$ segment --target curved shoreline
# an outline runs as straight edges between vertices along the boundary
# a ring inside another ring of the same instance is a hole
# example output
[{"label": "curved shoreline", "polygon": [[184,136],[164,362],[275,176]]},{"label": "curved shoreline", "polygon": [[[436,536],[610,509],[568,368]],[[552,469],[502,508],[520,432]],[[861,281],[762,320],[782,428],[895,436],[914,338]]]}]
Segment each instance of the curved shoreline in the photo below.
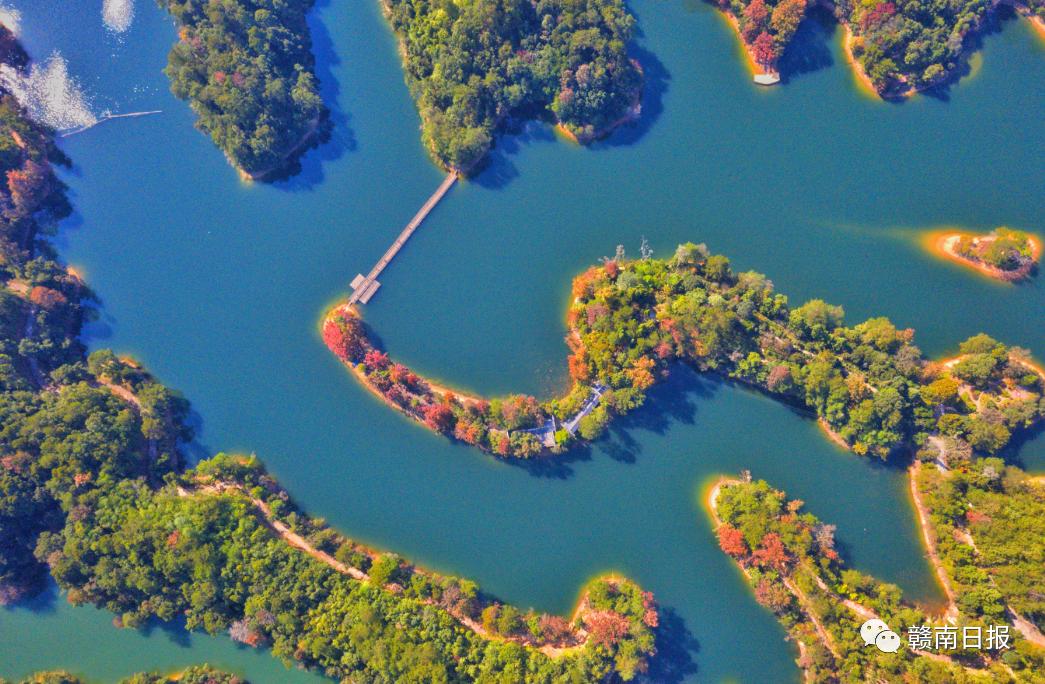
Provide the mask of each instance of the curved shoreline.
[{"label": "curved shoreline", "polygon": [[956,247],[959,240],[964,237],[971,237],[977,240],[983,240],[992,241],[997,238],[992,234],[979,235],[962,231],[944,231],[930,233],[926,239],[926,243],[931,251],[944,258],[976,271],[981,274],[996,280],[1012,283],[1029,277],[1038,265],[1042,251],[1042,245],[1034,235],[1028,235],[1028,240],[1031,252],[1031,263],[1013,271],[1007,271],[989,265],[980,260],[971,259],[957,252]]},{"label": "curved shoreline", "polygon": [[[853,47],[856,37],[848,23],[839,22],[844,28],[844,35],[842,43],[844,56],[853,74],[859,92],[874,99],[882,99],[882,95],[875,86],[873,82],[853,52]],[[914,91],[910,90],[901,96],[909,97],[914,95]]]},{"label": "curved shoreline", "polygon": [[780,72],[774,69],[764,69],[755,59],[752,47],[744,38],[740,28],[739,19],[735,16],[731,10],[727,9],[718,8],[718,12],[726,21],[733,31],[737,40],[741,46],[742,60],[750,75],[754,78],[758,76],[767,76],[776,77],[778,81],[772,84],[767,83],[762,85],[772,85],[779,84]]},{"label": "curved shoreline", "polygon": [[956,620],[959,616],[954,589],[936,548],[935,533],[930,521],[928,510],[921,497],[921,493],[918,487],[917,479],[922,466],[921,461],[915,459],[907,472],[909,495],[915,511],[924,547],[938,583],[946,596],[947,604],[943,614],[944,618],[950,621]]},{"label": "curved shoreline", "polygon": [[[595,582],[605,582],[613,587],[629,580],[615,573],[603,573],[590,578],[586,583],[566,620],[571,629],[569,641],[540,642],[536,639],[527,635],[504,635],[491,632],[475,619],[448,608],[442,608],[460,624],[482,638],[491,641],[511,642],[536,649],[551,658],[558,658],[576,652],[586,646],[590,636],[589,632],[583,627],[585,617],[591,612],[588,587]],[[371,582],[370,576],[356,567],[340,562],[328,553],[317,548],[276,516],[268,504],[245,491],[241,485],[222,481],[199,485],[195,490],[178,486],[175,491],[178,497],[190,497],[197,494],[218,495],[231,493],[241,495],[254,507],[263,525],[284,542],[337,572],[362,582]],[[368,556],[373,561],[378,560],[384,553],[366,545],[346,539],[355,550]],[[411,572],[434,578],[443,576],[412,563],[408,563]],[[384,590],[394,593],[402,592],[402,587],[393,581],[380,586]],[[436,602],[430,599],[421,599],[422,604],[435,606]]]}]

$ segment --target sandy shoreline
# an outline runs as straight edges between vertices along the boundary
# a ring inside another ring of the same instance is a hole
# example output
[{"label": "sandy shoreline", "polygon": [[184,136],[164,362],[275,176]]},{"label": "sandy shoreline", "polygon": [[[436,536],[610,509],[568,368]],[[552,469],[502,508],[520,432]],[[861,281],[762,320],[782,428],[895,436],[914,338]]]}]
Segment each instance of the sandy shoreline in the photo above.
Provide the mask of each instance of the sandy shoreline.
[{"label": "sandy shoreline", "polygon": [[819,417],[817,420],[818,425],[823,433],[827,436],[829,440],[843,449],[850,452],[852,451],[852,447],[846,442],[842,436],[832,429],[825,419]]},{"label": "sandy shoreline", "polygon": [[729,11],[720,9],[719,12],[725,19],[735,34],[740,44],[744,63],[752,77],[763,75],[780,76],[779,72],[772,70],[764,70],[755,59],[750,45],[745,41],[739,25],[739,20]]},{"label": "sandy shoreline", "polygon": [[909,492],[917,517],[924,546],[938,582],[947,599],[947,605],[942,617],[952,621],[958,618],[959,612],[956,605],[956,597],[948,575],[937,552],[934,532],[930,522],[927,508],[922,500],[917,483],[917,477],[922,466],[921,461],[915,460],[908,470]]},{"label": "sandy shoreline", "polygon": [[[853,47],[856,37],[848,24],[842,23],[844,29],[843,50],[846,60],[852,71],[859,91],[864,94],[877,99],[881,98],[880,94],[867,73],[864,69],[862,64],[857,60],[853,51]],[[914,92],[904,95],[908,96]]]}]

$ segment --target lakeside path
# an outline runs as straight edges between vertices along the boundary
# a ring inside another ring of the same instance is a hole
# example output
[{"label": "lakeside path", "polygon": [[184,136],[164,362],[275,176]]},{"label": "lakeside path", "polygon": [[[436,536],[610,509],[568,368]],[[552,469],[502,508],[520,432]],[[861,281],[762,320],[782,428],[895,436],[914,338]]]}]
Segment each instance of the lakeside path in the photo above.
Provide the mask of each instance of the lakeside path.
[{"label": "lakeside path", "polygon": [[[369,582],[371,576],[357,568],[344,564],[329,554],[317,548],[277,518],[267,503],[248,494],[239,484],[219,482],[198,485],[191,489],[179,485],[176,489],[177,496],[184,498],[199,495],[215,495],[230,494],[244,497],[253,507],[260,522],[270,531],[289,545],[341,574],[347,575],[358,581]],[[539,644],[532,637],[520,635],[507,636],[490,632],[478,621],[455,610],[442,606],[432,599],[415,599],[421,604],[442,609],[463,626],[484,639],[492,641],[512,642],[535,649],[551,658],[558,658],[577,652],[586,646],[590,635],[583,625],[591,611],[586,589],[579,599],[571,615],[567,620],[571,634],[561,641]],[[353,542],[354,547],[376,560],[383,554]],[[389,581],[380,588],[393,593],[402,593],[404,587]],[[612,574],[599,578],[612,584],[622,580]],[[416,566],[410,566],[413,572],[426,575],[434,574]]]},{"label": "lakeside path", "polygon": [[917,484],[917,478],[922,466],[921,461],[915,460],[910,467],[907,474],[909,486],[909,490],[916,513],[923,542],[926,548],[928,558],[933,568],[938,581],[947,598],[947,606],[944,612],[944,618],[952,623],[957,620],[959,613],[956,602],[956,595],[951,582],[937,551],[935,533],[932,527],[927,507],[922,499]]}]

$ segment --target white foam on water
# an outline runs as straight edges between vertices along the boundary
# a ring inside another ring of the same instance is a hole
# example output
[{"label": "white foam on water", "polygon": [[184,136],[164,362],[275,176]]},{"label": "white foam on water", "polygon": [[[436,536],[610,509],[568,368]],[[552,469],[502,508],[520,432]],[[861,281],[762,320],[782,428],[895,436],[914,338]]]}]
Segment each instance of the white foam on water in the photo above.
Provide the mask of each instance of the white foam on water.
[{"label": "white foam on water", "polygon": [[134,16],[134,0],[103,0],[102,11],[102,18],[105,25],[109,30],[118,33],[122,33],[129,29],[132,23]]},{"label": "white foam on water", "polygon": [[33,64],[29,72],[23,73],[7,65],[0,65],[0,85],[11,93],[27,111],[32,119],[58,130],[72,129],[91,125],[98,122],[79,84],[69,75],[67,61],[56,51],[42,64]]},{"label": "white foam on water", "polygon": [[19,33],[21,17],[20,12],[16,9],[8,7],[0,3],[0,23],[7,27],[16,37]]}]

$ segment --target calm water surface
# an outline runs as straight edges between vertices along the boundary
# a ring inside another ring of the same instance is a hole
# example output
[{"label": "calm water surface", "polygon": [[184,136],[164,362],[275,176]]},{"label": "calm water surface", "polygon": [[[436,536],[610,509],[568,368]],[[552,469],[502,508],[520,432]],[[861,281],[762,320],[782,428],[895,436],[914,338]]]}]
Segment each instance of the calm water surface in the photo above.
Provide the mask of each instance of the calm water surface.
[{"label": "calm water surface", "polygon": [[[200,451],[256,451],[304,506],[360,540],[399,551],[427,566],[472,577],[506,601],[566,613],[586,578],[609,569],[629,574],[655,593],[670,613],[658,680],[795,681],[794,653],[773,618],[754,603],[737,571],[718,550],[698,498],[711,477],[748,467],[835,524],[853,566],[899,584],[916,600],[940,599],[917,537],[902,471],[862,460],[829,444],[812,422],[759,395],[681,370],[654,392],[649,405],[588,451],[537,469],[506,464],[437,438],[379,404],[347,376],[318,340],[318,320],[356,272],[366,270],[441,179],[418,142],[418,118],[402,82],[394,42],[374,2],[322,3],[312,18],[325,96],[335,107],[335,140],[306,157],[302,175],[274,186],[243,185],[209,141],[192,128],[192,112],[169,95],[162,69],[174,30],[152,1],[139,0],[133,27],[121,37],[104,32],[97,1],[19,0],[25,42],[38,59],[58,49],[100,110],[163,109],[163,116],[108,124],[62,144],[77,166],[66,175],[78,211],[59,236],[64,255],[83,272],[104,303],[104,318],[91,328],[91,345],[131,353],[192,400],[200,422]],[[503,141],[483,175],[454,189],[391,267],[366,314],[391,352],[419,370],[473,391],[551,394],[565,384],[564,316],[571,277],[620,242],[636,253],[642,235],[664,256],[683,240],[704,241],[742,268],[763,271],[796,303],[817,296],[844,305],[852,322],[878,314],[915,328],[924,351],[938,356],[980,329],[1045,357],[1043,279],[1016,288],[989,282],[922,252],[918,236],[943,224],[986,230],[999,224],[1045,232],[1045,88],[1045,47],[1022,22],[1008,21],[986,38],[978,68],[945,96],[889,105],[860,96],[839,52],[840,32],[808,21],[785,88],[757,90],[737,58],[738,45],[719,17],[703,3],[634,2],[642,33],[638,53],[650,80],[642,123],[588,149],[570,146],[537,125]],[[0,676],[18,676],[35,668],[63,666],[104,682],[148,666],[167,670],[205,660],[243,672],[258,684],[314,678],[222,639],[158,629],[145,634],[111,628],[108,614],[51,597],[0,614]],[[1014,456],[1035,469],[1045,468],[1045,439],[1036,438]]]}]

